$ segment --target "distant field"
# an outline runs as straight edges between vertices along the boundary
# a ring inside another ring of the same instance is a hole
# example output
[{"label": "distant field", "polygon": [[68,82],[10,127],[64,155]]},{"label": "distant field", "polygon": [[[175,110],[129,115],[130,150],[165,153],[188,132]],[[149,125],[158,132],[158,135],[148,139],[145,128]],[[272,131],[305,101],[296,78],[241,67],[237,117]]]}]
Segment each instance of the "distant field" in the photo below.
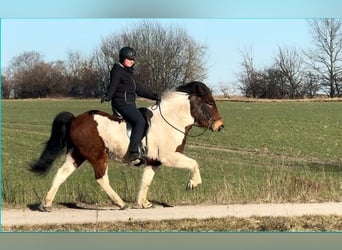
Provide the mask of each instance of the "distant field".
[{"label": "distant field", "polygon": [[[199,188],[189,192],[185,192],[185,186],[189,173],[183,170],[162,168],[158,171],[150,189],[149,197],[152,201],[176,204],[197,204],[202,203],[211,204],[234,203],[334,201],[342,201],[342,134],[341,130],[342,120],[342,102],[244,102],[218,101],[218,107],[225,121],[225,129],[218,133],[205,132],[202,136],[188,139],[186,154],[199,161],[203,183]],[[70,111],[77,115],[90,109],[100,109],[111,113],[109,104],[100,104],[98,100],[2,100],[2,197],[4,206],[23,206],[40,203],[51,183],[53,177],[64,158],[59,159],[49,174],[44,177],[37,177],[26,170],[30,162],[38,157],[43,147],[43,143],[48,139],[52,120],[59,111]],[[109,200],[95,181],[92,167],[88,164],[83,164],[62,186],[55,199],[56,203],[82,202],[87,203],[108,204]],[[111,161],[109,175],[113,188],[128,202],[134,202],[138,191],[142,170]],[[195,127],[190,134],[199,134],[202,130]],[[140,103],[145,106],[149,103]]]}]

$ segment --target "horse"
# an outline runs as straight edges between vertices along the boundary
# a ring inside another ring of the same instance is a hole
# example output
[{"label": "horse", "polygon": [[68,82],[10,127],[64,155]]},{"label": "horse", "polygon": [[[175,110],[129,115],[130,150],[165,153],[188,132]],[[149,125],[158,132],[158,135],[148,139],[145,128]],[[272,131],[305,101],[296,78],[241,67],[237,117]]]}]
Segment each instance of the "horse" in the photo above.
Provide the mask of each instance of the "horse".
[{"label": "horse", "polygon": [[[128,124],[121,118],[116,115],[97,110],[91,110],[77,116],[67,111],[57,114],[53,121],[50,136],[38,160],[31,164],[29,170],[38,174],[43,174],[48,172],[56,158],[66,149],[66,155],[64,163],[57,171],[53,179],[51,186],[39,207],[40,211],[48,212],[52,211],[53,200],[61,184],[86,160],[92,165],[97,182],[110,198],[114,205],[123,210],[129,207],[111,187],[108,176],[108,160],[114,156],[114,160],[125,162],[129,141],[127,130]],[[190,191],[202,183],[199,166],[196,160],[184,155],[184,149],[189,132],[194,125],[206,128],[214,132],[219,131],[224,127],[224,122],[219,112],[211,91],[203,82],[193,81],[164,91],[161,96],[161,100],[158,105],[153,105],[146,108],[151,114],[149,127],[142,143],[147,149],[142,177],[136,201],[139,208],[149,208],[154,205],[147,199],[148,190],[157,169],[162,166],[189,169],[191,174],[185,188]]]}]

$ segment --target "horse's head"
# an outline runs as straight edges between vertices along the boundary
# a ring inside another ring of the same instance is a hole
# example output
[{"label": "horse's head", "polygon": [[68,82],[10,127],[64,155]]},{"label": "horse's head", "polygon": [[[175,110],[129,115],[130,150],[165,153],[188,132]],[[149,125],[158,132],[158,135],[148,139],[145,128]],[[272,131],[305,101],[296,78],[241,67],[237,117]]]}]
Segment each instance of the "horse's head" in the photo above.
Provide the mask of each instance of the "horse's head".
[{"label": "horse's head", "polygon": [[194,81],[187,84],[176,87],[176,91],[188,93],[189,95],[191,114],[197,124],[202,127],[206,127],[214,131],[220,131],[224,126],[224,122],[219,113],[214,99],[210,90],[204,83],[198,81]]}]

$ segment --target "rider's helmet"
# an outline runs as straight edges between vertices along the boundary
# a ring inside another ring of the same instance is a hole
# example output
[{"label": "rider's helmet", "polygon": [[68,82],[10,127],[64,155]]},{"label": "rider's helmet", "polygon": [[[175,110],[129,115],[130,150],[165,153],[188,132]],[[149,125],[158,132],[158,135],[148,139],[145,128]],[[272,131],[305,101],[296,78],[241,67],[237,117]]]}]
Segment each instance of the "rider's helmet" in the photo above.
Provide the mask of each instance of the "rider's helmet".
[{"label": "rider's helmet", "polygon": [[127,59],[132,59],[134,60],[136,56],[136,53],[134,49],[130,47],[124,47],[120,49],[119,54],[119,58],[121,63],[125,60],[123,59],[129,58]]}]

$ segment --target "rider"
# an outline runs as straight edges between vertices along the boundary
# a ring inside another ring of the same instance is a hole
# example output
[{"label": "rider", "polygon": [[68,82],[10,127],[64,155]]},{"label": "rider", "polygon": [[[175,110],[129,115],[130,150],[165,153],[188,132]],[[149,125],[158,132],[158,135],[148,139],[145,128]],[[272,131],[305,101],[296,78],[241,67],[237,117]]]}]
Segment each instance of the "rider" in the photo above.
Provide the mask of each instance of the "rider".
[{"label": "rider", "polygon": [[137,108],[136,103],[136,97],[139,96],[160,102],[159,95],[144,87],[142,82],[136,80],[133,73],[136,56],[136,53],[134,49],[130,47],[122,47],[119,52],[119,62],[115,63],[110,73],[110,84],[108,92],[104,99],[106,101],[111,101],[113,112],[118,111],[123,117],[127,121],[132,125],[132,130],[128,149],[129,159],[134,165],[139,165],[143,162],[143,158],[139,153],[139,145],[142,139],[146,124],[145,118]]}]

